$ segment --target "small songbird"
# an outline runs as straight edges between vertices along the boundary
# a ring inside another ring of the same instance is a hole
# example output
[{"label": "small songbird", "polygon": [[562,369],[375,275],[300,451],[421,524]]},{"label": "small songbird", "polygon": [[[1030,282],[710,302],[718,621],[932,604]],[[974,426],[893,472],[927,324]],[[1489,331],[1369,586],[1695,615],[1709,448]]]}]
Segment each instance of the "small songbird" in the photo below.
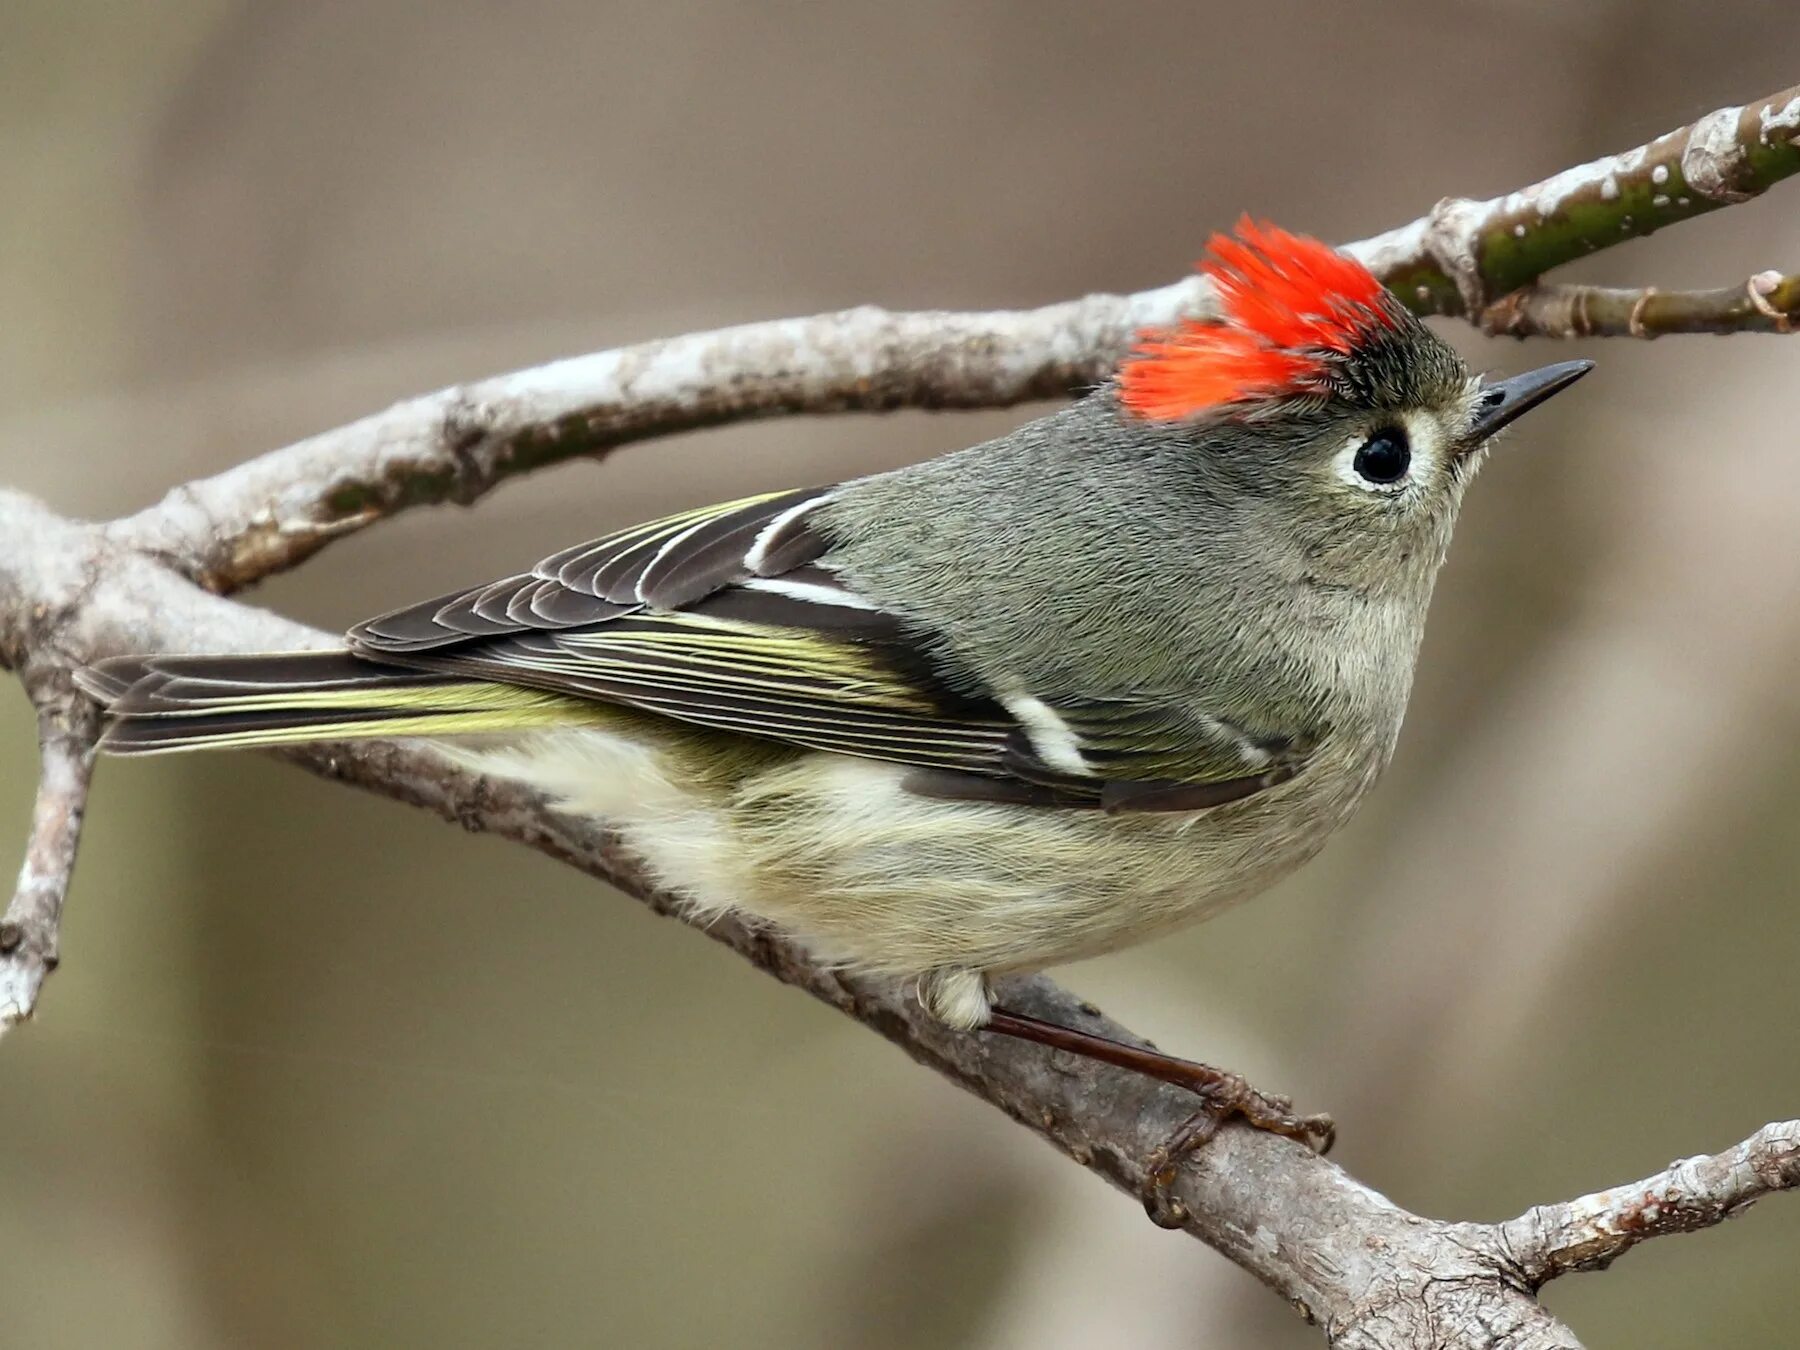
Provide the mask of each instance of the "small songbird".
[{"label": "small songbird", "polygon": [[1389,763],[1406,706],[1427,607],[1461,502],[1493,433],[1591,368],[1583,360],[1484,382],[1357,262],[1321,243],[1247,220],[1208,249],[1217,312],[1143,339],[1108,382],[1076,403],[996,440],[892,472],[687,511],[551,555],[529,571],[359,623],[336,653],[121,657],[82,673],[108,714],[103,748],[122,754],[369,737],[430,737],[467,766],[531,784],[561,810],[601,819],[700,915],[731,909],[790,930],[826,961],[913,981],[925,1009],[952,1028],[995,1030],[1124,1064],[1200,1091],[1211,1110],[1319,1143],[1320,1119],[1295,1119],[1232,1075],[997,1008],[990,978],[1102,953],[1203,918],[1264,889],[1314,855]]}]

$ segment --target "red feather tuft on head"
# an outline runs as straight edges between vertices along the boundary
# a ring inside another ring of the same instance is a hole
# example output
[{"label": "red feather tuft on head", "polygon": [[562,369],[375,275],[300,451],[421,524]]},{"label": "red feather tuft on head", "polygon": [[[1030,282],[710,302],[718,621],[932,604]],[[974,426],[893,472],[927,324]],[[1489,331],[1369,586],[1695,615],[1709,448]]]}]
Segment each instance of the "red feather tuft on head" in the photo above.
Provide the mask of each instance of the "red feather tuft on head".
[{"label": "red feather tuft on head", "polygon": [[1171,333],[1146,334],[1119,370],[1120,400],[1132,414],[1151,420],[1178,420],[1226,404],[1318,392],[1333,359],[1349,355],[1377,330],[1397,327],[1402,313],[1376,277],[1360,263],[1318,241],[1245,218],[1239,220],[1234,237],[1214,235],[1199,269],[1218,289],[1219,322],[1186,321]]}]

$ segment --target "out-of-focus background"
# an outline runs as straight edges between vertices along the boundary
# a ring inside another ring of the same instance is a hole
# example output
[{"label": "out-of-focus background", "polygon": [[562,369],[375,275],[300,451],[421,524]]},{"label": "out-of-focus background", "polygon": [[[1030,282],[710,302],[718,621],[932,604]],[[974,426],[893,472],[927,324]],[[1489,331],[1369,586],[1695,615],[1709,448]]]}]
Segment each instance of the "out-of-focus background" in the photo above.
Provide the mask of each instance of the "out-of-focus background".
[{"label": "out-of-focus background", "polygon": [[[633,4],[5,0],[0,23],[0,478],[79,515],[127,512],[178,482],[445,383],[644,337],[850,305],[1009,307],[1172,280],[1241,209],[1339,240],[1403,222],[1447,194],[1492,194],[1795,81],[1800,16],[1789,1],[1436,0],[1373,6],[1189,3]],[[1310,1347],[1320,1340],[1249,1279],[874,1039],[690,933],[543,859],[245,756],[104,764],[56,975],[34,1025],[0,1046],[0,1254],[9,1345],[171,1347],[557,1344],[930,1347]],[[1600,372],[1524,424],[1475,490],[1435,610],[1408,732],[1383,788],[1323,859],[1264,900],[1186,935],[1063,973],[1138,1030],[1337,1114],[1346,1166],[1415,1210],[1487,1218],[1636,1176],[1799,1111],[1800,457],[1793,410],[1800,337],[1595,343]],[[1004,430],[1019,413],[787,421],[650,444],[510,487],[475,510],[418,513],[340,544],[256,598],[323,626],[521,565],[549,548],[688,503],[890,466]],[[1548,1295],[1596,1345],[1790,1347],[1800,1338],[1800,1202],[1776,1200],[1722,1231],[1656,1245]],[[1800,262],[1799,183],[1765,199],[1599,257],[1570,275],[1597,281],[1713,286]],[[9,681],[0,694],[0,866],[18,856],[33,778],[27,705]],[[1574,353],[1483,340],[1444,326],[1479,364],[1516,369]]]}]

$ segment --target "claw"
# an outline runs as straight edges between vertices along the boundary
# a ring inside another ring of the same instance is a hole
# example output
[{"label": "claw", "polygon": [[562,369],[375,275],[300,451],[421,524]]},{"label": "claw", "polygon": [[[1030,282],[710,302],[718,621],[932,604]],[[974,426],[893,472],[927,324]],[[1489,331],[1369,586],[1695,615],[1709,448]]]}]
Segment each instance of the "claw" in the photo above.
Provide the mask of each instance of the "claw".
[{"label": "claw", "polygon": [[1336,1128],[1328,1115],[1295,1116],[1289,1098],[1260,1092],[1241,1075],[1163,1054],[1148,1047],[1132,1045],[997,1007],[992,1009],[985,1031],[1015,1037],[1124,1068],[1188,1090],[1200,1098],[1204,1105],[1147,1159],[1144,1201],[1152,1220],[1166,1227],[1180,1227],[1188,1216],[1169,1194],[1182,1158],[1210,1141],[1222,1123],[1236,1116],[1252,1126],[1294,1140],[1322,1154],[1332,1147]]},{"label": "claw", "polygon": [[1188,1217],[1184,1206],[1170,1193],[1183,1159],[1211,1141],[1225,1122],[1235,1117],[1256,1128],[1297,1141],[1321,1155],[1328,1152],[1335,1141],[1335,1124],[1329,1115],[1294,1116],[1288,1098],[1260,1092],[1239,1075],[1222,1072],[1214,1082],[1193,1089],[1206,1104],[1189,1118],[1146,1160],[1146,1183],[1143,1196],[1147,1216],[1160,1227],[1181,1228]]}]

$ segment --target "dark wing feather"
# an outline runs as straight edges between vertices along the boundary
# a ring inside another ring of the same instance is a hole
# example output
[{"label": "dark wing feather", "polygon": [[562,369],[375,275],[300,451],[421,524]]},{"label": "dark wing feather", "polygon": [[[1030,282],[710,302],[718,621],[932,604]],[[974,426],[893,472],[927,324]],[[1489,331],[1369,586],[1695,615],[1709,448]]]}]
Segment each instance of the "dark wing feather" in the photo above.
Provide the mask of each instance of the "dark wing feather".
[{"label": "dark wing feather", "polygon": [[808,527],[807,514],[829,496],[829,488],[778,493],[691,511],[636,526],[550,556],[529,573],[407,607],[358,624],[347,636],[352,648],[376,659],[452,646],[472,639],[549,628],[571,628],[601,623],[647,608],[676,610],[748,578],[776,576],[819,557],[828,546],[822,536]]},{"label": "dark wing feather", "polygon": [[972,696],[947,679],[902,618],[850,590],[830,567],[829,541],[810,519],[831,488],[776,494],[685,512],[557,553],[526,573],[380,616],[350,630],[351,650],[374,661],[588,697],[739,734],[914,766],[908,785],[926,795],[1115,810],[1197,810],[1241,797],[1292,775],[1299,758],[1213,718],[1174,715],[1158,702],[1049,704],[993,694]]}]

